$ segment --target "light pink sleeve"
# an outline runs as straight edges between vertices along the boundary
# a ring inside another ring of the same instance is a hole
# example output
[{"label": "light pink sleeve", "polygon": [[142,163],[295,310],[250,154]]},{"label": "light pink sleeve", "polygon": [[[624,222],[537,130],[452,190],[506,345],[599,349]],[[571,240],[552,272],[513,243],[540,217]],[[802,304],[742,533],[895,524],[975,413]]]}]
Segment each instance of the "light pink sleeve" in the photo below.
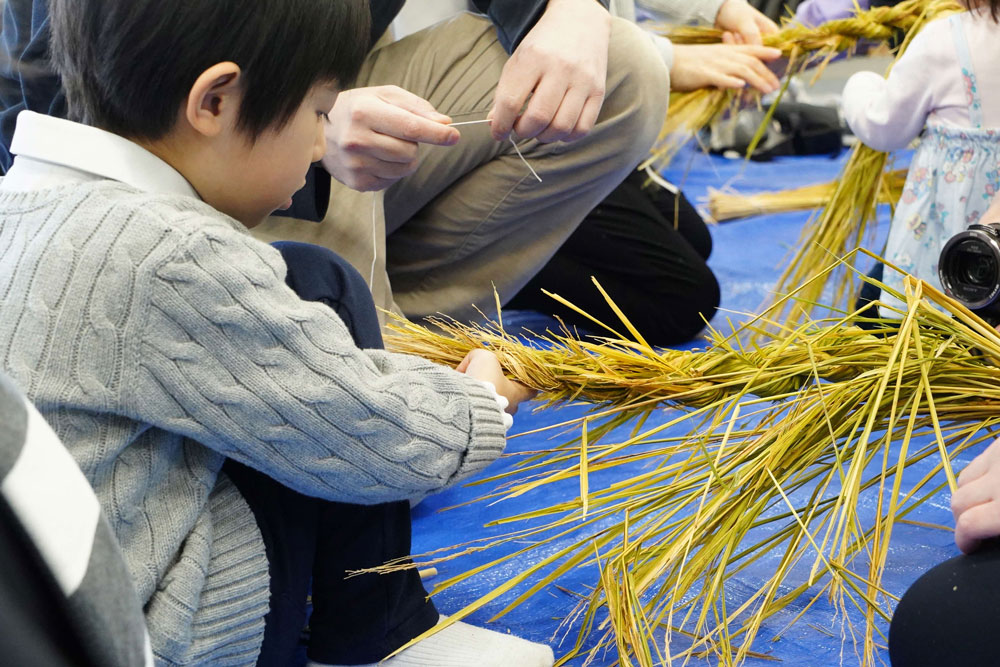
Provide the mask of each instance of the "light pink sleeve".
[{"label": "light pink sleeve", "polygon": [[940,97],[937,85],[945,81],[942,77],[959,76],[953,57],[942,63],[939,44],[941,39],[951,40],[946,21],[935,21],[918,34],[892,70],[887,79],[873,72],[859,72],[850,77],[843,91],[843,108],[845,120],[859,140],[876,150],[889,151],[903,149],[920,133]]}]

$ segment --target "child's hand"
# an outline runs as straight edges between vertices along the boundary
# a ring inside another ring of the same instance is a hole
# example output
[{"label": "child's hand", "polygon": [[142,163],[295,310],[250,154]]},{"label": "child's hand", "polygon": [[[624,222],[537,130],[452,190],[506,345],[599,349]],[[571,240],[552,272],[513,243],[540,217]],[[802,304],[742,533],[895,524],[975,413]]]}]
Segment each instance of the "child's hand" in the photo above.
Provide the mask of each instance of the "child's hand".
[{"label": "child's hand", "polygon": [[525,386],[507,379],[502,370],[499,361],[494,353],[484,349],[477,349],[469,352],[455,370],[475,379],[492,383],[498,394],[508,399],[508,406],[506,411],[510,414],[515,414],[520,402],[533,398],[538,392]]},{"label": "child's hand", "polygon": [[781,51],[771,47],[743,45],[678,45],[673,46],[674,60],[670,75],[671,90],[687,91],[705,87],[732,88],[742,88],[748,84],[764,93],[771,92],[779,87],[779,80],[765,63],[781,57]]},{"label": "child's hand", "polygon": [[996,440],[964,469],[958,477],[958,487],[952,496],[951,505],[956,522],[955,541],[962,552],[971,553],[979,547],[981,541],[1000,535],[1000,440]]},{"label": "child's hand", "polygon": [[378,86],[344,91],[339,94],[326,127],[327,151],[322,160],[323,166],[333,177],[350,188],[361,191],[383,190],[417,169],[417,150],[420,143],[447,146],[454,145],[460,138],[458,130],[449,126],[450,118],[436,111],[429,102],[397,86]]}]

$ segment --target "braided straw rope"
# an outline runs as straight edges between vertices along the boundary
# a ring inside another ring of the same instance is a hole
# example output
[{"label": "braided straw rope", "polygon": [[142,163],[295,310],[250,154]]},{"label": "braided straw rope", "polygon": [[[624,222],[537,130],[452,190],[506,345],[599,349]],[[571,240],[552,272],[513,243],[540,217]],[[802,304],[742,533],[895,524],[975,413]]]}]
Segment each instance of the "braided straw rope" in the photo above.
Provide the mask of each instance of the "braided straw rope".
[{"label": "braided straw rope", "polygon": [[[907,39],[927,22],[963,10],[954,0],[908,0],[893,7],[880,7],[858,13],[852,18],[836,20],[812,28],[787,21],[779,32],[764,37],[764,44],[781,50],[789,62],[785,75],[789,76],[819,63],[818,73],[838,53],[854,51],[859,42],[888,42],[899,30],[907,33]],[[723,90],[708,88],[682,93],[672,93],[667,118],[649,158],[641,167],[663,168],[691,138],[695,132],[719,119],[727,110],[739,104],[744,96],[743,91]],[[722,42],[722,30],[704,27],[664,27],[658,30],[676,44],[712,44]]]}]

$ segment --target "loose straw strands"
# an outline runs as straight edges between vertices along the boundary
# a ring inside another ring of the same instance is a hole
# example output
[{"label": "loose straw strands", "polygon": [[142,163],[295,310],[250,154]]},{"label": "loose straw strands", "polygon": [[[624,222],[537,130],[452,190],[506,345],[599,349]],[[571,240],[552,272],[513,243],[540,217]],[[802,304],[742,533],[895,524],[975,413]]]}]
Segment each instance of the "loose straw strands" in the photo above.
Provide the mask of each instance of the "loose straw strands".
[{"label": "loose straw strands", "polygon": [[[791,325],[800,320],[808,309],[784,299],[783,295],[795,290],[799,303],[816,304],[822,301],[827,284],[833,282],[833,296],[827,302],[835,308],[844,308],[852,294],[850,273],[845,266],[832,271],[823,270],[831,256],[841,256],[864,243],[868,235],[870,223],[875,219],[878,201],[889,197],[890,188],[884,176],[887,155],[859,143],[854,149],[837,182],[837,187],[823,211],[804,228],[795,252],[774,288],[777,301],[767,312],[769,318]],[[913,19],[900,52],[928,21],[948,15],[961,8],[945,0],[931,0],[925,3],[901,3],[896,9],[909,5]]]},{"label": "loose straw strands", "polygon": [[[577,341],[566,335],[548,335],[544,349],[522,344],[497,326],[468,328],[448,323],[449,336],[403,324],[391,347],[452,365],[474,347],[494,349],[511,377],[543,391],[549,401],[587,400],[596,404],[587,417],[587,445],[577,439],[524,461],[519,468],[486,481],[503,483],[485,498],[502,499],[544,489],[551,483],[618,469],[615,481],[601,485],[579,483],[587,497],[553,502],[551,494],[541,494],[539,508],[497,522],[521,527],[508,534],[434,554],[422,566],[505,544],[519,547],[515,552],[439,584],[438,591],[537,551],[535,562],[518,561],[517,573],[449,619],[458,619],[511,592],[516,595],[497,615],[503,614],[581,565],[597,566],[600,573],[578,611],[579,635],[562,660],[585,654],[596,660],[606,648],[617,648],[620,664],[668,664],[694,656],[711,656],[723,665],[734,665],[753,654],[751,648],[766,622],[779,614],[801,616],[818,598],[828,597],[847,623],[850,609],[864,620],[855,635],[860,664],[872,665],[895,599],[881,585],[894,526],[942,488],[938,472],[953,486],[952,457],[989,437],[980,429],[1000,424],[1000,336],[960,305],[927,285],[907,279],[906,312],[883,322],[889,335],[874,335],[850,325],[849,319],[804,323],[755,348],[740,348],[738,338],[762,325],[759,317],[730,338],[713,334],[713,344],[703,352],[656,351],[632,340]],[[645,426],[649,411],[658,405],[683,405],[687,410],[657,426]],[[766,564],[771,574],[748,589],[747,569]],[[608,426],[633,424],[629,437],[616,441]],[[864,514],[862,498],[876,499],[874,517]],[[725,584],[740,580],[738,599]],[[905,473],[923,461],[916,481]],[[687,425],[688,436],[666,435],[674,431]]]},{"label": "loose straw strands", "polygon": [[[709,189],[707,202],[709,213],[714,221],[720,222],[753,216],[787,212],[820,209],[830,202],[838,186],[837,180],[829,182],[773,192],[763,192],[751,194],[743,194],[725,190]],[[885,174],[882,187],[877,190],[877,203],[895,205],[901,196],[907,173],[907,170],[894,170]]]},{"label": "loose straw strands", "polygon": [[[814,27],[788,22],[776,33],[764,37],[764,44],[781,50],[789,62],[785,75],[790,76],[818,63],[816,77],[821,74],[826,64],[838,53],[854,51],[859,41],[886,42],[900,29],[911,36],[928,21],[962,10],[961,6],[952,0],[908,0],[893,7],[879,7],[857,13],[854,17],[830,22]],[[641,168],[652,166],[661,170],[691,138],[695,132],[719,119],[726,110],[739,105],[744,91],[722,91],[711,87],[688,92],[672,94],[666,120],[650,156]],[[713,28],[664,26],[660,31],[677,44],[708,44],[721,42],[722,32]]]}]

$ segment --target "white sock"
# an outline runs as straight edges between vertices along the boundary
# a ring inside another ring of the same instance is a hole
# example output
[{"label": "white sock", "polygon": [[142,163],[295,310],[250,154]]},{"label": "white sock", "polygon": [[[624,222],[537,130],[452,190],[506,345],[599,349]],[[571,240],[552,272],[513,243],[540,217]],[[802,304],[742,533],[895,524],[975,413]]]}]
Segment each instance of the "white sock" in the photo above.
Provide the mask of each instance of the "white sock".
[{"label": "white sock", "polygon": [[[547,645],[536,643],[514,636],[474,626],[462,622],[458,622],[421,641],[391,658],[380,663],[355,667],[552,667],[554,660],[552,649]],[[310,661],[306,667],[336,667]],[[447,617],[442,615],[439,623]]]}]

